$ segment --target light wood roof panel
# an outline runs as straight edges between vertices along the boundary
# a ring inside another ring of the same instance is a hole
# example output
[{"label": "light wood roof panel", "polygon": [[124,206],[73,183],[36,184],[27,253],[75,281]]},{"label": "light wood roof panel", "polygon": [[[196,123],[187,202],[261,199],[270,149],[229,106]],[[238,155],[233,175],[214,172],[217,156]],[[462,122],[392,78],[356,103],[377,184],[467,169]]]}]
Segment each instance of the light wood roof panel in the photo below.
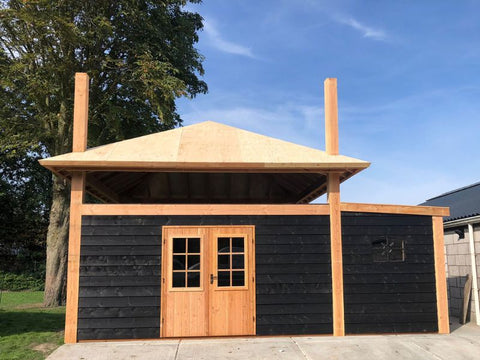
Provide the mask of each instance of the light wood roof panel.
[{"label": "light wood roof panel", "polygon": [[88,171],[86,187],[91,194],[106,201],[121,202],[139,201],[148,203],[154,201],[189,202],[258,202],[277,203],[308,202],[325,193],[325,174],[332,172],[340,173],[341,182],[371,165],[365,161],[341,155],[330,155],[323,151],[272,138],[218,123],[208,121],[197,124],[88,149],[84,152],[75,152],[40,160],[41,164],[58,175],[68,178],[76,171]]},{"label": "light wood roof panel", "polygon": [[91,169],[92,170],[109,169],[134,171],[139,169],[152,171],[181,170],[226,170],[245,169],[260,170],[264,169],[279,170],[283,169],[312,171],[354,169],[361,170],[369,166],[369,162],[341,155],[329,155],[323,151],[272,138],[218,123],[208,121],[197,124],[144,136],[90,149],[84,152],[69,153],[41,160],[42,165],[52,170],[61,168],[69,170]]}]

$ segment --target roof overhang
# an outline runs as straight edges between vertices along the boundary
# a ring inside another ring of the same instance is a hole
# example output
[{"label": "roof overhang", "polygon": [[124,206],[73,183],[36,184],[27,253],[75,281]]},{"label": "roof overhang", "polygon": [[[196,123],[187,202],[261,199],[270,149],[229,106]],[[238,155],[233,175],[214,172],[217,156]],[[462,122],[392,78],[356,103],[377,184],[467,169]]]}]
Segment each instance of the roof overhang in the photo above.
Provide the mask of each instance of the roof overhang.
[{"label": "roof overhang", "polygon": [[317,163],[251,163],[246,162],[240,163],[225,162],[221,163],[201,162],[155,162],[141,161],[137,162],[123,161],[106,161],[84,160],[55,160],[55,158],[39,160],[41,165],[53,172],[94,171],[102,171],[106,170],[115,171],[171,172],[204,172],[208,171],[221,172],[285,172],[326,173],[330,172],[343,173],[356,173],[368,167],[371,163],[363,162],[354,164],[341,162]]},{"label": "roof overhang", "polygon": [[[248,171],[237,172],[233,171],[188,171],[184,169],[180,171],[144,171],[137,169],[126,171],[122,169],[108,169],[102,168],[97,171],[90,169],[67,169],[63,168],[51,170],[57,175],[69,180],[75,171],[86,171],[86,191],[95,197],[107,203],[251,203],[309,203],[327,192],[327,172],[309,171],[284,172]],[[223,195],[211,190],[197,191],[191,180],[201,183],[211,183],[203,188],[225,189]],[[343,170],[340,174],[340,181],[343,182],[359,171],[353,171]],[[254,183],[257,190],[246,191],[248,187],[252,188]],[[177,187],[177,191],[172,191],[172,187]],[[170,194],[176,192],[176,197]],[[157,188],[163,186],[164,190]],[[278,195],[272,196],[272,192]]]},{"label": "roof overhang", "polygon": [[[128,201],[124,191],[136,191],[133,187],[118,186],[119,190],[108,179],[114,178],[118,184],[129,183],[128,179],[135,177],[152,182],[154,178],[160,181],[161,176],[152,174],[168,174],[167,181],[179,178],[188,183],[193,176],[181,176],[172,174],[193,174],[197,173],[212,174],[228,174],[233,183],[244,181],[246,185],[251,184],[253,180],[257,185],[266,187],[264,200],[259,196],[231,199],[225,198],[223,202],[281,202],[280,198],[272,197],[271,193],[277,190],[267,187],[277,184],[279,188],[286,190],[284,202],[289,203],[295,202],[304,203],[312,201],[326,192],[326,174],[331,173],[339,173],[342,182],[369,166],[369,162],[341,155],[330,155],[323,151],[260,135],[243,130],[212,122],[205,122],[194,125],[149,135],[89,149],[83,152],[74,152],[40,160],[40,164],[60,176],[70,178],[74,172],[87,171],[87,191],[108,202],[119,202]],[[182,197],[191,200],[196,196],[204,202],[215,201],[196,194]],[[222,183],[220,177],[211,176],[206,179],[216,179],[218,185]],[[244,177],[240,174],[264,174],[260,176]],[[136,186],[147,186],[140,181]],[[299,174],[311,174],[306,177]]]}]

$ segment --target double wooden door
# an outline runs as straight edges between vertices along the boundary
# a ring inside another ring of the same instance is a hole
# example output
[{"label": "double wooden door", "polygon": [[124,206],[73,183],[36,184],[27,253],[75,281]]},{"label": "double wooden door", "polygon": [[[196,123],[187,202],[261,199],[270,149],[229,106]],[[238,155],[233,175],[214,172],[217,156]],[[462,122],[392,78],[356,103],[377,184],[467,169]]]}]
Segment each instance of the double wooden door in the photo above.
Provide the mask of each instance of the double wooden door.
[{"label": "double wooden door", "polygon": [[163,230],[162,263],[161,328],[161,337],[227,336],[232,335],[255,335],[255,295],[254,226],[191,227],[187,226],[164,226]]}]

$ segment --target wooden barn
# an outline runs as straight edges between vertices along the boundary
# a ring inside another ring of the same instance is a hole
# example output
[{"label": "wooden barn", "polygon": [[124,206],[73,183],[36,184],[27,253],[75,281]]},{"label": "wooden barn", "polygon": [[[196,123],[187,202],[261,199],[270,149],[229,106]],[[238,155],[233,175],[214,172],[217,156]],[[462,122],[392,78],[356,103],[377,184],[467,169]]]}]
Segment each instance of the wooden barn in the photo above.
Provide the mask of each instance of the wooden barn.
[{"label": "wooden barn", "polygon": [[[349,334],[418,332],[449,332],[442,221],[449,208],[349,203],[340,202],[340,183],[369,166],[368,162],[338,154],[337,96],[336,79],[325,80],[325,115],[326,151],[305,147],[213,122],[206,122],[93,148],[87,150],[88,75],[76,74],[73,152],[42,160],[41,164],[56,174],[71,181],[71,200],[65,343],[90,340],[252,335]],[[328,196],[328,204],[309,204],[325,192]],[[91,194],[102,202],[84,203],[85,192]]]}]

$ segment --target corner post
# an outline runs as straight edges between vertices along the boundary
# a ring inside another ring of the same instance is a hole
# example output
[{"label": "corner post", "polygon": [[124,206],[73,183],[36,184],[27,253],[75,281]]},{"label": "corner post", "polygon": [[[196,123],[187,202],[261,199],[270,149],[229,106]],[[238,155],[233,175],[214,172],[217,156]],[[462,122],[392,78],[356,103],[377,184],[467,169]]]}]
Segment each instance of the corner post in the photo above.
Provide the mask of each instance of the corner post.
[{"label": "corner post", "polygon": [[337,88],[337,78],[327,78],[324,82],[324,95],[325,129],[325,138],[326,152],[330,155],[339,155],[338,127],[338,111]]},{"label": "corner post", "polygon": [[[85,172],[76,172],[72,174],[71,183],[70,217],[69,226],[68,262],[67,279],[67,288],[66,311],[65,334],[64,339],[65,343],[77,343],[78,307],[79,285],[80,251],[81,237],[81,209],[84,197],[85,181],[86,176]],[[86,150],[87,144],[88,114],[89,76],[85,73],[76,73],[75,78],[74,114],[73,125],[73,135],[72,152],[82,152]]]},{"label": "corner post", "polygon": [[450,332],[449,323],[448,300],[446,280],[444,239],[443,220],[442,216],[432,216],[433,233],[434,253],[435,272],[436,292],[437,307],[438,329],[438,334],[447,334]]},{"label": "corner post", "polygon": [[[332,172],[327,174],[327,193],[330,217],[330,245],[332,268],[332,293],[333,315],[333,336],[345,336],[345,326],[343,296],[343,275],[342,242],[342,227],[340,205],[340,174]],[[328,155],[338,155],[338,114],[337,91],[337,79],[333,78],[329,78],[324,81],[325,101],[325,147]]]},{"label": "corner post", "polygon": [[[343,269],[342,248],[341,217],[340,202],[340,173],[327,173],[327,194],[329,207],[330,223],[331,259],[332,281],[333,326],[333,336],[345,336],[344,315]],[[338,114],[337,91],[337,79],[333,78],[327,78],[324,83],[325,105],[325,132],[326,152],[330,155],[338,155],[339,146],[338,137]]]}]

